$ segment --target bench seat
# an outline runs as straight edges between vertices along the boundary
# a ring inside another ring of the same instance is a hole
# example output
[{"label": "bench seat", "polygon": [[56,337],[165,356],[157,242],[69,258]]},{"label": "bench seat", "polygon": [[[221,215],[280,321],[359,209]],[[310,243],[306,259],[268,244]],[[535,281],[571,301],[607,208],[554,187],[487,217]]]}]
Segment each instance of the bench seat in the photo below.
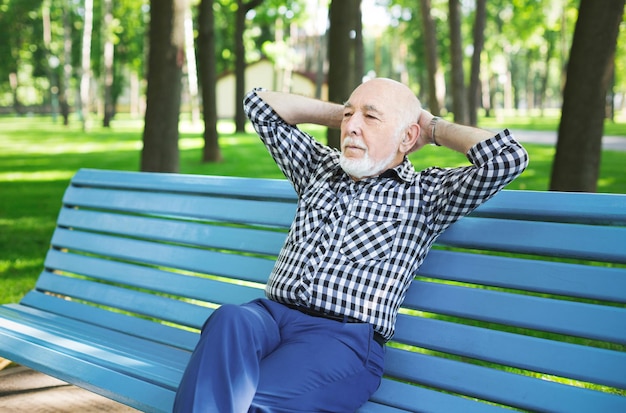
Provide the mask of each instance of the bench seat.
[{"label": "bench seat", "polygon": [[[414,279],[399,315],[395,337],[387,346],[385,378],[371,400],[358,411],[362,413],[401,412],[482,412],[520,410],[562,412],[626,411],[626,195],[517,191],[505,190],[443,233]],[[146,412],[170,412],[181,376],[199,336],[197,332],[214,309],[225,303],[242,303],[264,296],[264,286],[293,219],[297,197],[286,180],[109,171],[82,169],[73,178],[65,194],[49,250],[36,286],[18,303],[0,306],[0,356]]]}]

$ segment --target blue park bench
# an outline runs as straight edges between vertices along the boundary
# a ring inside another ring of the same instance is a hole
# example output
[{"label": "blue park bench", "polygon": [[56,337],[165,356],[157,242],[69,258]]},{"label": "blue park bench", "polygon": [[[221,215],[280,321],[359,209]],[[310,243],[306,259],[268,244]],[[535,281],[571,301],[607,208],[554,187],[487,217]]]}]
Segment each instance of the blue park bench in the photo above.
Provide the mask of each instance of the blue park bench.
[{"label": "blue park bench", "polygon": [[[482,412],[520,410],[566,412],[626,412],[626,195],[588,194],[521,191],[504,191],[445,231],[417,274],[398,318],[396,336],[387,346],[386,375],[378,391],[358,412]],[[224,303],[241,303],[263,296],[263,288],[295,213],[296,196],[287,181],[277,180],[88,170],[78,171],[67,189],[43,270],[35,286],[19,303],[0,306],[0,356],[144,411],[170,412],[180,378],[198,338],[198,329],[217,306]]]}]

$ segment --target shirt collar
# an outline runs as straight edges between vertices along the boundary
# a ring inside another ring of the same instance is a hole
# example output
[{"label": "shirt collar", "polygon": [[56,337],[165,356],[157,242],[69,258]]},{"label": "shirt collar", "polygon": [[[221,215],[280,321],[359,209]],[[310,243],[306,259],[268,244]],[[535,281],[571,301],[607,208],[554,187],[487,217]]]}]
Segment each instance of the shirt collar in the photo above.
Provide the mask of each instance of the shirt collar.
[{"label": "shirt collar", "polygon": [[410,183],[414,182],[416,175],[415,169],[411,163],[405,155],[402,163],[397,166],[393,168],[389,169],[382,174],[381,173],[381,177],[391,177],[405,182]]}]

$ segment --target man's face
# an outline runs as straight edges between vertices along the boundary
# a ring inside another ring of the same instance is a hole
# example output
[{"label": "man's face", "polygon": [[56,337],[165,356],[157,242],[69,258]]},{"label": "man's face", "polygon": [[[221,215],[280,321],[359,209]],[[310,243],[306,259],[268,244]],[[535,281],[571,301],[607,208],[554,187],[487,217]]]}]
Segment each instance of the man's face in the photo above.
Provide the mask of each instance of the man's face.
[{"label": "man's face", "polygon": [[377,175],[392,167],[396,166],[402,162],[404,154],[398,150],[404,131],[401,123],[397,104],[389,99],[390,95],[384,84],[371,81],[361,85],[354,91],[349,100],[345,105],[344,114],[341,126],[341,166],[348,174],[357,179]]}]

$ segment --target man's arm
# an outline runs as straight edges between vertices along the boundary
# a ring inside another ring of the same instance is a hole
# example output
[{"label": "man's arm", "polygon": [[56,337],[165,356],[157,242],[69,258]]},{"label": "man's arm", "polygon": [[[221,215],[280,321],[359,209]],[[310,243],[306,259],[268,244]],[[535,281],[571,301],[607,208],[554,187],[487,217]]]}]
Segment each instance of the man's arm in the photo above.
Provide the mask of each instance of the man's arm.
[{"label": "man's arm", "polygon": [[309,123],[316,124],[333,128],[340,128],[343,115],[344,106],[339,104],[327,102],[299,95],[270,91],[258,91],[257,94],[286,122],[293,125],[305,123]]},{"label": "man's arm", "polygon": [[427,144],[433,143],[450,148],[461,153],[466,154],[473,146],[479,142],[493,137],[495,134],[489,131],[473,127],[456,124],[440,118],[434,123],[432,121],[434,117],[430,112],[423,109],[419,121],[421,133],[419,138],[412,150],[416,150]]}]

